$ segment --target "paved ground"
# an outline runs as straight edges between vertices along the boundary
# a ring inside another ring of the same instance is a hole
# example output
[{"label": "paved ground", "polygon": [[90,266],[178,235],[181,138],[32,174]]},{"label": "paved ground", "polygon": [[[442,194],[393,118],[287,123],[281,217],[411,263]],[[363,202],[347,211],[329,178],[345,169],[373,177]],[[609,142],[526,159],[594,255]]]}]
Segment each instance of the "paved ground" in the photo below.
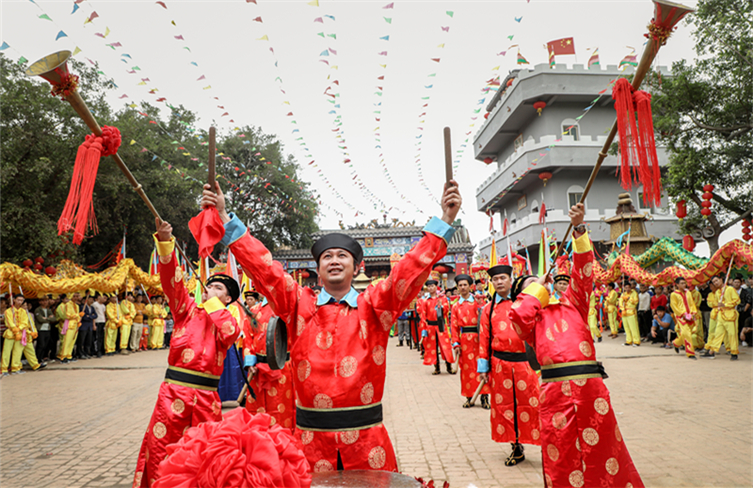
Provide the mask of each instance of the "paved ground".
[{"label": "paved ground", "polygon": [[[130,486],[139,447],[166,367],[166,350],[49,366],[45,371],[7,377],[0,382],[0,487],[61,487]],[[753,413],[752,404],[753,350],[746,349],[735,364],[725,354],[714,360],[691,361],[655,346],[621,347],[618,340],[607,339],[596,348],[610,376],[607,381],[617,418],[631,454],[647,486],[753,486]],[[510,448],[490,441],[489,412],[478,408],[462,409],[458,376],[430,376],[431,369],[420,365],[419,355],[406,347],[398,348],[393,338],[388,352],[388,371],[385,398],[385,423],[393,439],[402,472],[413,475],[449,481],[452,487],[543,486],[539,448],[527,447],[527,461],[509,469],[502,464]]]}]

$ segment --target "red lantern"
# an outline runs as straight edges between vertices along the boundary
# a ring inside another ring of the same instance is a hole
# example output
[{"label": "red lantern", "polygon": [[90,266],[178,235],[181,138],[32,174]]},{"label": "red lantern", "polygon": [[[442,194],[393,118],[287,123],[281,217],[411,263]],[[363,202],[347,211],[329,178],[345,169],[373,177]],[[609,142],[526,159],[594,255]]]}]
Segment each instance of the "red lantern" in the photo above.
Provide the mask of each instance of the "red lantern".
[{"label": "red lantern", "polygon": [[708,201],[709,200],[705,200],[701,202],[701,206],[705,208],[709,208],[712,206],[712,202]]},{"label": "red lantern", "polygon": [[753,236],[750,235],[752,234],[745,234],[742,236],[743,240],[747,241],[751,239]]},{"label": "red lantern", "polygon": [[702,194],[702,198],[705,200],[710,200],[713,198],[713,194],[710,192],[706,192]]},{"label": "red lantern", "polygon": [[683,248],[688,251],[691,252],[695,249],[695,242],[692,236],[686,234],[683,238]]},{"label": "red lantern", "polygon": [[546,172],[546,171],[541,173],[537,176],[543,181],[545,187],[548,181],[548,180],[552,178],[552,173],[550,172]]},{"label": "red lantern", "polygon": [[703,188],[704,192],[712,192],[715,188],[715,186],[710,184],[703,186]]},{"label": "red lantern", "polygon": [[305,279],[310,277],[310,273],[307,271],[305,270],[300,273],[301,277]]},{"label": "red lantern", "polygon": [[742,222],[742,226],[745,228],[749,228],[751,226],[751,222],[747,220],[743,220]]},{"label": "red lantern", "polygon": [[33,261],[31,259],[27,259],[22,262],[24,263],[22,263],[25,268],[29,268],[33,265]]},{"label": "red lantern", "polygon": [[676,216],[681,220],[686,217],[687,213],[686,206],[686,202],[685,200],[681,200],[677,202]]},{"label": "red lantern", "polygon": [[702,208],[701,210],[701,214],[704,216],[708,217],[712,213],[710,209],[708,208]]},{"label": "red lantern", "polygon": [[42,264],[38,263],[34,264],[34,269],[38,271],[41,271],[43,267]]},{"label": "red lantern", "polygon": [[483,162],[488,165],[492,163],[494,161],[493,158],[489,157],[488,157],[484,159]]},{"label": "red lantern", "polygon": [[44,259],[41,257],[37,257],[35,260],[37,263],[42,264],[44,263]]},{"label": "red lantern", "polygon": [[49,276],[52,276],[56,274],[57,271],[55,267],[51,266],[49,266],[45,269],[45,273]]},{"label": "red lantern", "polygon": [[546,106],[546,103],[542,101],[538,101],[533,104],[533,108],[537,110],[539,116],[541,116],[543,110]]},{"label": "red lantern", "polygon": [[450,271],[450,268],[444,265],[438,265],[434,267],[434,270],[441,274],[444,274]]}]

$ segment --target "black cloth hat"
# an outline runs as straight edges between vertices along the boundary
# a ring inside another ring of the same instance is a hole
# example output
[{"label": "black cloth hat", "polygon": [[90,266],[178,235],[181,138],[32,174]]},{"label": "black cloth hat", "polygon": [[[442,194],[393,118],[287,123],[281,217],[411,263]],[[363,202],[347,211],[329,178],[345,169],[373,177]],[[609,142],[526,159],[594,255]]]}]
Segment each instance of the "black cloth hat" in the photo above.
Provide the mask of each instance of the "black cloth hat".
[{"label": "black cloth hat", "polygon": [[246,298],[251,297],[255,298],[257,301],[259,298],[259,293],[255,291],[245,291],[244,293],[244,297]]},{"label": "black cloth hat", "polygon": [[322,253],[328,249],[337,248],[344,249],[350,253],[353,256],[355,265],[359,265],[363,258],[363,250],[356,240],[347,235],[339,233],[331,233],[322,237],[313,244],[311,251],[317,264]]},{"label": "black cloth hat", "polygon": [[427,280],[425,283],[426,286],[433,285],[439,285],[439,283],[437,280],[429,279],[431,280]]},{"label": "black cloth hat", "polygon": [[514,282],[511,288],[510,295],[512,301],[515,301],[520,293],[523,291],[523,285],[525,281],[529,278],[536,278],[536,275],[524,275],[517,278]]},{"label": "black cloth hat", "polygon": [[508,276],[512,276],[512,267],[508,265],[497,265],[492,267],[487,270],[487,274],[488,274],[490,278],[497,275],[502,274],[507,274]]},{"label": "black cloth hat", "polygon": [[572,278],[568,275],[563,274],[559,274],[554,277],[553,282],[556,283],[560,281],[565,281],[569,283],[571,279]]},{"label": "black cloth hat", "polygon": [[240,294],[240,289],[237,281],[233,278],[225,274],[218,273],[213,275],[207,280],[206,285],[217,282],[223,284],[226,288],[231,298],[231,303],[235,301],[239,298]]},{"label": "black cloth hat", "polygon": [[472,277],[466,274],[460,274],[456,276],[455,276],[454,280],[456,284],[460,281],[465,281],[470,285],[474,283],[474,281]]}]

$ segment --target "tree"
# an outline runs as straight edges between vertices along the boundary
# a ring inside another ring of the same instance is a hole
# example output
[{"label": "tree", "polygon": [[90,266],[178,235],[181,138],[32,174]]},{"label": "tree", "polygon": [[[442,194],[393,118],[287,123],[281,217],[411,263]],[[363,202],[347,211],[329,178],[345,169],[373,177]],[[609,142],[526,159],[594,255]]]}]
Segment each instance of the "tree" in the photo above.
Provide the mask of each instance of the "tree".
[{"label": "tree", "polygon": [[[153,246],[154,218],[111,159],[106,157],[100,162],[93,198],[99,234],[90,233],[79,248],[57,235],[57,222],[67,197],[77,148],[90,131],[68,104],[52,97],[48,83],[25,76],[24,67],[0,56],[3,80],[0,95],[2,99],[0,127],[3,135],[0,147],[0,170],[2,174],[2,225],[0,229],[0,259],[18,264],[26,258],[45,257],[46,263],[55,264],[58,258],[68,258],[82,264],[96,263],[116,247],[127,229],[127,256],[133,258],[139,266],[146,269]],[[105,92],[114,85],[96,70],[72,59],[70,67],[81,79],[79,91],[100,124],[118,127],[123,139],[119,153],[162,217],[173,224],[176,239],[187,245],[189,255],[197,255],[197,246],[187,227],[188,220],[198,213],[202,186],[206,179],[206,133],[193,128],[197,117],[181,106],[167,105],[169,113],[143,102],[137,108],[130,104],[115,113],[105,100]],[[281,166],[296,183],[292,183],[269,165],[261,169],[276,194],[284,193],[287,202],[306,202],[306,213],[290,210],[285,202],[276,203],[268,192],[258,192],[266,206],[258,202],[258,229],[271,250],[280,245],[298,245],[306,240],[299,234],[315,231],[316,204],[304,193],[305,184],[297,181],[295,161],[283,157],[279,143],[259,130],[249,129],[258,151]],[[230,134],[219,139],[218,144],[236,159],[244,156],[242,138]],[[228,160],[220,159],[218,169],[232,181]],[[249,179],[244,191],[252,191]],[[247,221],[245,209],[238,213]]]},{"label": "tree", "polygon": [[[688,20],[694,27],[697,58],[692,65],[684,60],[672,64],[672,77],[664,77],[656,86],[653,102],[655,128],[659,134],[658,142],[666,145],[670,161],[664,185],[670,196],[696,203],[688,206],[688,216],[681,225],[682,230],[688,233],[710,224],[715,235],[707,239],[712,253],[718,249],[718,238],[721,233],[751,215],[753,208],[753,82],[753,4],[747,0],[700,0],[695,14],[688,16]],[[713,183],[714,213],[705,220],[700,215],[702,186]]]}]

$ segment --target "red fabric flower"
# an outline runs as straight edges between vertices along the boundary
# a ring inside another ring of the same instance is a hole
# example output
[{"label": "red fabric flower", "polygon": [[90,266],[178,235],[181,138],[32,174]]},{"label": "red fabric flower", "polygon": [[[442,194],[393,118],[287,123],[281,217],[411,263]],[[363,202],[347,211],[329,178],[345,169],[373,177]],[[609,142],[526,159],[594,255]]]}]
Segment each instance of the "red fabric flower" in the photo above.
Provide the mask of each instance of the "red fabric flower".
[{"label": "red fabric flower", "polygon": [[312,484],[309,467],[299,441],[294,438],[289,430],[276,425],[270,426],[271,416],[264,414],[251,415],[245,408],[237,408],[225,416],[223,421],[203,423],[188,430],[180,441],[167,447],[167,458],[160,464],[158,477],[153,488],[288,487],[308,487]]}]

